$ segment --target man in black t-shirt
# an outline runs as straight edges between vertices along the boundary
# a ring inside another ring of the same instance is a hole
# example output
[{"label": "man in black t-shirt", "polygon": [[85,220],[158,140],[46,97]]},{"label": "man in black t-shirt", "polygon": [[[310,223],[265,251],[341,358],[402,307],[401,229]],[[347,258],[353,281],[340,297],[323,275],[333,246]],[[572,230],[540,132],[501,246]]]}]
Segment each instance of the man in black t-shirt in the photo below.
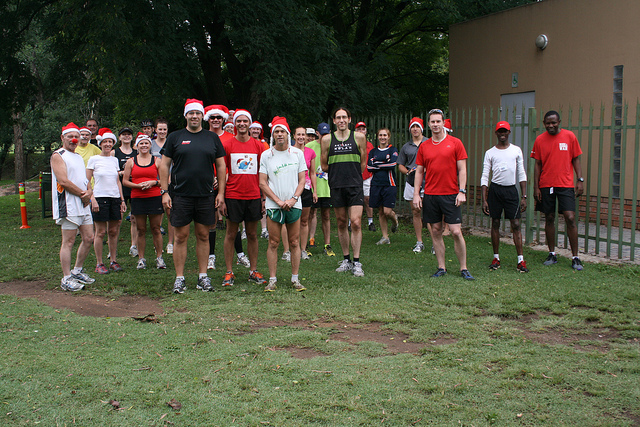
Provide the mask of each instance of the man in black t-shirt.
[{"label": "man in black t-shirt", "polygon": [[[197,289],[207,292],[213,290],[210,279],[207,275],[207,261],[209,249],[209,226],[215,223],[215,209],[220,209],[222,215],[227,214],[224,200],[226,180],[225,152],[219,137],[214,133],[202,128],[204,109],[202,101],[189,99],[185,102],[184,115],[187,121],[186,128],[173,132],[167,137],[159,170],[163,207],[171,209],[171,223],[175,228],[175,238],[173,258],[176,271],[176,278],[173,289],[174,293],[183,293],[186,289],[184,274],[184,265],[186,260],[190,223],[194,221],[196,237],[196,252],[199,270]],[[214,196],[213,182],[214,178],[214,163],[218,182],[218,196]],[[168,194],[168,182],[170,165],[171,169],[172,195]]]}]

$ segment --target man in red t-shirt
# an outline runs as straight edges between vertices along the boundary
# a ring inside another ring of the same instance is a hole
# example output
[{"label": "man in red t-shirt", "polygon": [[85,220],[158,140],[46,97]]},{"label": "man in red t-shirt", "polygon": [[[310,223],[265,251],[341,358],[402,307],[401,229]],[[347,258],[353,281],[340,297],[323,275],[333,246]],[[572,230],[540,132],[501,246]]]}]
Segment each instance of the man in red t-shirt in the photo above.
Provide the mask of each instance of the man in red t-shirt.
[{"label": "man in red t-shirt", "polygon": [[445,247],[443,237],[444,226],[442,219],[444,215],[444,223],[448,224],[454,241],[454,249],[460,264],[460,275],[467,280],[474,280],[467,268],[466,261],[466,244],[462,233],[461,220],[462,216],[461,204],[466,202],[466,193],[467,169],[466,165],[467,153],[462,143],[459,139],[447,134],[444,128],[444,113],[436,108],[428,113],[428,125],[432,133],[432,137],[420,144],[416,159],[416,167],[415,182],[420,184],[425,176],[424,199],[420,199],[420,186],[416,185],[414,189],[413,204],[416,209],[423,208],[423,222],[431,225],[432,241],[438,264],[438,269],[431,277],[441,277],[446,274],[445,261]]},{"label": "man in red t-shirt", "polygon": [[244,221],[247,238],[247,251],[250,263],[250,273],[249,280],[260,285],[267,283],[262,274],[257,271],[258,244],[257,233],[257,226],[262,216],[262,203],[258,173],[261,155],[264,150],[264,146],[262,142],[250,136],[249,127],[253,121],[251,115],[247,110],[237,109],[233,116],[236,136],[223,143],[228,174],[225,198],[227,206],[227,224],[224,245],[225,260],[227,269],[222,286],[233,286],[235,277],[232,270],[234,250],[234,243],[238,230],[239,224]]},{"label": "man in red t-shirt", "polygon": [[[555,218],[556,198],[558,203],[558,212],[563,214],[573,257],[572,268],[578,271],[582,270],[583,266],[578,256],[578,232],[575,217],[575,199],[583,194],[583,181],[580,159],[582,151],[576,137],[572,132],[559,128],[561,120],[558,112],[551,110],[545,114],[543,121],[546,131],[536,138],[531,155],[535,159],[534,180],[534,197],[536,201],[536,210],[545,214],[545,231],[549,254],[543,265],[551,265],[557,263],[557,256],[555,252],[556,237]],[[574,170],[577,177],[577,181],[574,188]]]},{"label": "man in red t-shirt", "polygon": [[[364,172],[362,174],[363,180],[364,202],[365,210],[367,215],[368,225],[368,230],[376,232],[376,227],[373,221],[373,209],[369,205],[370,186],[371,186],[372,173],[365,168]],[[361,121],[356,124],[355,131],[362,133],[366,136],[367,132],[367,128],[365,122]],[[367,159],[370,152],[374,147],[367,139],[366,143]]]}]

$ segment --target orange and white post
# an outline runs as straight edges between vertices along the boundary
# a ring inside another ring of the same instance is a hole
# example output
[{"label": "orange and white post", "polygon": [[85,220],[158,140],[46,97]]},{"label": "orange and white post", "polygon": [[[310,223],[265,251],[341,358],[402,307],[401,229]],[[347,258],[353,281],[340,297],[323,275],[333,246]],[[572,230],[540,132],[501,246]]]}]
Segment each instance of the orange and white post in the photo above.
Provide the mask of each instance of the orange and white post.
[{"label": "orange and white post", "polygon": [[27,216],[26,206],[25,191],[25,184],[26,183],[23,182],[19,183],[19,190],[20,204],[22,221],[22,225],[19,229],[25,229],[32,228],[28,225]]}]

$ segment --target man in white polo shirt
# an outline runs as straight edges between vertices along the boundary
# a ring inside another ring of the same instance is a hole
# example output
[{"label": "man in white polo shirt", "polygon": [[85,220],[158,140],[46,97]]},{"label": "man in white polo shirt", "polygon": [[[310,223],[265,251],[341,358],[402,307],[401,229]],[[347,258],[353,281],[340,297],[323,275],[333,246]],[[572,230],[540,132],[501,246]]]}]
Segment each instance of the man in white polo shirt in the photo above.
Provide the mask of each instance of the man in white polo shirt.
[{"label": "man in white polo shirt", "polygon": [[[490,271],[500,268],[499,248],[500,238],[500,221],[503,211],[506,219],[510,220],[513,237],[518,257],[516,270],[525,274],[528,270],[523,255],[522,235],[520,228],[520,214],[526,210],[526,173],[524,169],[523,154],[519,147],[509,143],[510,127],[509,122],[501,121],[496,124],[495,133],[498,140],[497,144],[485,153],[481,178],[482,194],[482,206],[483,212],[492,218],[491,237],[494,257],[489,267]],[[519,183],[521,196],[519,196],[516,183]],[[491,174],[491,184],[489,187],[489,178]]]}]

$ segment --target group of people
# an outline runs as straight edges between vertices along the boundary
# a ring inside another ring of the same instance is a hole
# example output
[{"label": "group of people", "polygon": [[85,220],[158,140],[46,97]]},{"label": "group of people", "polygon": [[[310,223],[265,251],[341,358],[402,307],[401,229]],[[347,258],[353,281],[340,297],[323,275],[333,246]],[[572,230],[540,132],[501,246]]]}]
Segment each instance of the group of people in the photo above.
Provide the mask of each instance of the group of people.
[{"label": "group of people", "polygon": [[[167,214],[169,239],[166,252],[172,253],[176,275],[172,291],[180,295],[187,289],[184,269],[191,225],[193,221],[199,274],[195,288],[206,292],[214,289],[206,270],[215,268],[216,225],[221,217],[227,218],[224,245],[225,271],[222,287],[235,285],[234,261],[249,268],[248,281],[264,286],[265,293],[277,290],[278,247],[282,241],[285,250],[283,257],[291,262],[291,287],[298,292],[306,289],[299,279],[300,260],[310,256],[307,246],[315,247],[316,213],[319,208],[326,256],[336,256],[330,244],[330,208],[335,212],[338,236],[343,256],[336,271],[365,276],[361,260],[362,216],[366,211],[369,230],[374,230],[373,209],[377,209],[382,236],[377,245],[391,244],[389,233],[398,230],[398,216],[394,211],[397,192],[397,171],[407,176],[403,197],[412,202],[412,220],[417,241],[412,252],[421,253],[425,248],[422,236],[423,223],[428,226],[437,263],[436,278],[446,275],[444,233],[447,227],[453,239],[462,279],[474,280],[466,265],[466,246],[462,230],[462,204],[466,202],[467,154],[461,140],[449,134],[443,110],[432,109],[426,118],[431,137],[424,137],[424,121],[416,116],[409,123],[411,139],[398,150],[390,144],[391,130],[384,128],[377,130],[378,147],[367,141],[366,123],[359,121],[351,131],[351,112],[342,106],[333,112],[334,133],[326,122],[316,129],[299,127],[292,131],[285,117],[273,117],[269,141],[264,140],[263,126],[245,109],[230,110],[222,105],[206,106],[198,99],[188,99],[184,106],[185,128],[169,133],[166,120],[144,121],[132,147],[133,132],[129,127],[120,130],[118,139],[110,129],[91,126],[79,127],[72,123],[62,128],[62,147],[52,154],[53,214],[63,233],[60,257],[63,273],[62,288],[74,292],[95,281],[81,269],[92,244],[95,249],[98,273],[123,270],[117,260],[117,243],[121,221],[130,199],[132,238],[130,254],[138,257],[137,269],[146,269],[146,231],[148,218],[153,238],[156,268],[165,269],[161,224],[163,215]],[[582,193],[580,147],[573,133],[559,129],[559,113],[550,110],[543,119],[547,131],[537,138],[530,156],[535,159],[534,194],[538,209],[544,213],[549,255],[544,265],[556,264],[554,219],[556,199],[564,216],[573,253],[572,268],[583,269],[577,254],[577,228],[575,224],[575,197]],[[516,269],[528,273],[523,251],[519,220],[526,207],[526,178],[522,150],[509,142],[510,125],[502,120],[496,126],[497,144],[485,153],[481,182],[483,211],[492,218],[493,270],[499,268],[499,228],[501,215],[510,220],[518,257]],[[258,270],[258,222],[263,222],[261,236],[269,239],[267,252],[268,280]],[[71,252],[77,233],[83,237],[72,269]],[[103,239],[107,236],[110,263],[108,268],[103,262]],[[241,226],[248,242],[246,256],[242,249]],[[223,127],[229,120],[234,125],[231,133]],[[574,190],[573,171],[579,176]]]}]

